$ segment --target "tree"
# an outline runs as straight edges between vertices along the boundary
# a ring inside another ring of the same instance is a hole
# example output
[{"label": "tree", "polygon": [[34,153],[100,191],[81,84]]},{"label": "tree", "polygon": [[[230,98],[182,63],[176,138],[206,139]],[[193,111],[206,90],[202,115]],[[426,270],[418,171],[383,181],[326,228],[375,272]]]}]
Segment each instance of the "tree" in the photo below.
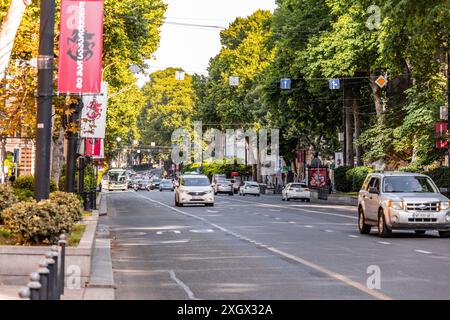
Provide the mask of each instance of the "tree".
[{"label": "tree", "polygon": [[191,119],[194,108],[194,90],[191,76],[185,75],[184,80],[176,80],[175,75],[176,71],[181,69],[169,68],[164,70],[155,72],[150,75],[151,80],[145,84],[142,90],[142,94],[145,98],[145,108],[143,108],[140,117],[139,126],[142,137],[141,141],[145,145],[149,145],[153,142],[160,146],[170,146],[172,132],[182,128],[192,131],[192,126]]}]

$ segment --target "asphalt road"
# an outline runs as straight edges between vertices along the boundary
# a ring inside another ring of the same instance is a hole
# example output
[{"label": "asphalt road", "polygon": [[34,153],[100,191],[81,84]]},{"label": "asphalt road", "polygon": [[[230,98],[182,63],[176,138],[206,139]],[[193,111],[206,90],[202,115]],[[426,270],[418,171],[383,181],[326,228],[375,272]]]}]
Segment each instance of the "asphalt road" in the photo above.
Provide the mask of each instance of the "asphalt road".
[{"label": "asphalt road", "polygon": [[408,232],[395,232],[392,238],[384,239],[378,238],[374,229],[371,235],[360,235],[357,230],[356,208],[318,203],[282,202],[280,196],[217,196],[215,207],[194,206],[178,208],[174,206],[174,194],[170,192],[130,192],[111,192],[107,195],[108,207],[108,216],[102,217],[100,223],[108,227],[113,240],[112,255],[117,299],[212,299],[252,300],[335,299],[450,299],[450,239],[440,239],[437,234],[432,232],[423,236]]}]

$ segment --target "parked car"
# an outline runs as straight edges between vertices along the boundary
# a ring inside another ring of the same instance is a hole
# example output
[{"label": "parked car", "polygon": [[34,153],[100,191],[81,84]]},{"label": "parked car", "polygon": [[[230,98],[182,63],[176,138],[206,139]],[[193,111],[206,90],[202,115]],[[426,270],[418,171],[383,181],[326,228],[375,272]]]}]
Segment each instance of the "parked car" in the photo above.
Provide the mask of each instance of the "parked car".
[{"label": "parked car", "polygon": [[167,179],[163,179],[160,184],[159,188],[160,192],[164,191],[165,190],[174,191],[175,188],[173,183],[172,180]]},{"label": "parked car", "polygon": [[235,195],[234,194],[233,190],[233,186],[231,182],[226,180],[219,180],[213,184],[214,194],[225,193],[231,196]]},{"label": "parked car", "polygon": [[205,206],[214,206],[214,192],[208,177],[201,175],[182,175],[179,180],[179,185],[175,191],[175,206],[182,206],[185,204],[205,204]]},{"label": "parked car", "polygon": [[311,200],[311,194],[310,190],[307,186],[306,184],[298,183],[290,183],[286,185],[286,186],[282,191],[282,200],[285,201],[289,201],[292,199],[296,199],[298,200],[310,202]]},{"label": "parked car", "polygon": [[450,237],[450,203],[448,198],[441,194],[439,190],[431,178],[425,175],[413,173],[375,173],[368,175],[359,193],[358,204],[358,215],[359,213],[358,225],[360,233],[365,234],[370,233],[372,227],[378,226],[378,236],[387,237],[392,233],[392,230],[415,230],[416,234],[424,234],[429,230],[437,230],[441,237]]},{"label": "parked car", "polygon": [[246,181],[239,189],[239,195],[240,195],[244,196],[249,194],[252,195],[260,197],[260,188],[258,183],[256,182],[252,182]]}]

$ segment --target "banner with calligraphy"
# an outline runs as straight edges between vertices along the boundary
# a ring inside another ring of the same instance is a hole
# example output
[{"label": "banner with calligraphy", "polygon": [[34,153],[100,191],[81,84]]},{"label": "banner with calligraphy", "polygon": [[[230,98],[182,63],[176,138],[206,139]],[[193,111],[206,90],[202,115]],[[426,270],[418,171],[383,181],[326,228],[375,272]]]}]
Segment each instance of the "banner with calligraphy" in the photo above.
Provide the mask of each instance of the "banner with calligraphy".
[{"label": "banner with calligraphy", "polygon": [[80,138],[105,138],[106,124],[107,108],[107,104],[108,86],[107,82],[101,82],[101,95],[83,96],[83,107],[81,115],[81,127]]},{"label": "banner with calligraphy", "polygon": [[61,5],[59,62],[58,85],[58,91],[62,93],[82,94],[93,93],[100,93],[101,85],[103,38],[103,8],[104,4],[103,0],[87,0],[83,1],[71,0],[62,0]]}]

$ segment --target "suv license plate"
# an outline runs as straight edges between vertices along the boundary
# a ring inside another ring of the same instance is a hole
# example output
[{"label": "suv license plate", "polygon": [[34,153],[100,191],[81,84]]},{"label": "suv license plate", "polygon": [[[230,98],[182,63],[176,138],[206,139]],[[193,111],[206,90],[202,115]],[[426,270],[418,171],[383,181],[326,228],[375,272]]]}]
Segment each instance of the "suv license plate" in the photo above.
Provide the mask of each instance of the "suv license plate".
[{"label": "suv license plate", "polygon": [[413,218],[432,218],[433,216],[433,214],[431,213],[414,213],[413,216]]}]

